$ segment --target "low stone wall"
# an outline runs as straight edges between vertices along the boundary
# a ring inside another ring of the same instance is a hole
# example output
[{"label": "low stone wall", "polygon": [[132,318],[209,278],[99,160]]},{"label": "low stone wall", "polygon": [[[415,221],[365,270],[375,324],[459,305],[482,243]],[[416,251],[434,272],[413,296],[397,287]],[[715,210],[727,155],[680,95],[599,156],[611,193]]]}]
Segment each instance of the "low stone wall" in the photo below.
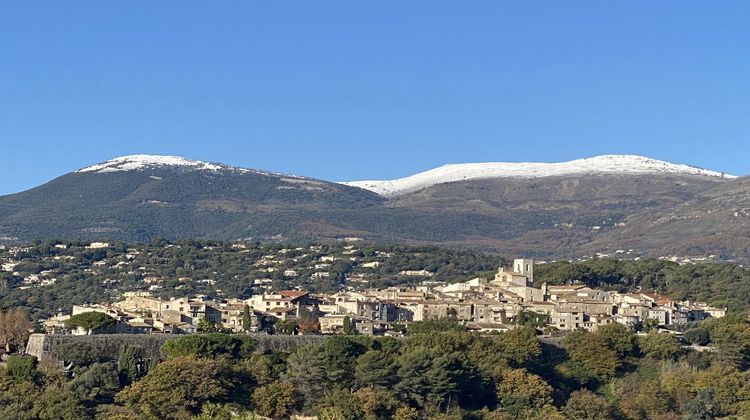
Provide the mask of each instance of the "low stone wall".
[{"label": "low stone wall", "polygon": [[297,347],[309,344],[322,342],[327,337],[320,335],[295,335],[297,336],[281,335],[255,334],[250,334],[250,336],[258,341],[258,350],[262,352],[269,351],[289,351]]},{"label": "low stone wall", "polygon": [[[110,334],[88,335],[59,335],[31,334],[27,344],[26,353],[37,357],[39,361],[59,362],[58,351],[65,343],[84,342],[91,345],[103,359],[116,360],[118,356],[120,347],[125,344],[136,345],[140,346],[144,349],[145,357],[152,359],[160,357],[159,349],[166,341],[182,336],[167,334]],[[258,341],[258,351],[262,352],[271,351],[288,351],[303,345],[319,342],[325,339],[325,336],[306,335],[302,336],[293,336],[258,334],[250,334],[250,336]]]},{"label": "low stone wall", "polygon": [[58,351],[64,344],[82,342],[89,344],[99,355],[104,360],[116,360],[118,356],[120,347],[125,344],[143,346],[145,358],[159,358],[159,349],[163,343],[177,336],[162,334],[111,334],[89,335],[56,335],[32,334],[29,339],[26,350],[27,354],[35,356],[41,361],[60,361]]}]

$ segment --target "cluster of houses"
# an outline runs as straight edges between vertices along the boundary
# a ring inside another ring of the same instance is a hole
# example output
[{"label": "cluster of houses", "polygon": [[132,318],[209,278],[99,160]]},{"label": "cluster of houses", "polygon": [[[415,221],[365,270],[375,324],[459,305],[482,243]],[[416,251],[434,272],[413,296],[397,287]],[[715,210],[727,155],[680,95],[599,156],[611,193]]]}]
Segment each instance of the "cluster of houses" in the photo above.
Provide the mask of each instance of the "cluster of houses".
[{"label": "cluster of houses", "polygon": [[[594,289],[581,285],[543,285],[539,288],[533,287],[534,260],[516,259],[511,267],[501,267],[492,279],[477,278],[461,283],[450,284],[426,281],[415,287],[345,291],[334,294],[313,294],[295,289],[255,295],[247,299],[212,299],[200,297],[163,300],[152,296],[147,292],[124,293],[124,299],[113,304],[74,306],[72,315],[92,311],[103,312],[117,320],[117,331],[124,333],[194,333],[200,325],[212,325],[235,331],[261,331],[281,320],[311,319],[317,322],[321,333],[336,333],[342,331],[348,322],[363,334],[397,334],[393,325],[442,318],[453,318],[464,323],[472,331],[503,331],[513,328],[523,315],[533,315],[543,323],[548,330],[580,330],[595,331],[601,325],[619,323],[631,327],[648,322],[657,326],[679,325],[712,317],[723,317],[727,311],[697,302],[677,302],[662,296],[646,293],[621,293]],[[61,332],[69,315],[59,315],[42,322],[49,332]]]}]

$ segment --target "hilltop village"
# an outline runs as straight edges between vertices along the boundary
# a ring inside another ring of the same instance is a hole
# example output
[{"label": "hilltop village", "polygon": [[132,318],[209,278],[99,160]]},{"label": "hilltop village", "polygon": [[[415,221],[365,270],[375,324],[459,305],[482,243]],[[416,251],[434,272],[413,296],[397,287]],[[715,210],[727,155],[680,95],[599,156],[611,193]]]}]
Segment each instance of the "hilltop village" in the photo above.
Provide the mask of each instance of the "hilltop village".
[{"label": "hilltop village", "polygon": [[[453,284],[427,280],[416,286],[342,291],[335,293],[313,293],[303,290],[278,290],[254,295],[246,299],[234,298],[219,299],[200,296],[166,299],[155,297],[148,291],[126,292],[123,299],[112,304],[74,305],[70,315],[58,315],[42,321],[46,331],[52,333],[89,334],[96,331],[81,327],[71,328],[70,317],[90,312],[104,313],[115,320],[105,332],[132,333],[190,333],[221,330],[237,332],[316,333],[332,334],[357,332],[366,335],[400,335],[404,325],[417,321],[455,319],[474,331],[506,331],[530,320],[546,332],[581,330],[595,332],[603,325],[619,323],[631,328],[678,326],[712,317],[717,318],[726,315],[726,309],[712,307],[704,303],[686,301],[678,302],[656,294],[642,293],[623,293],[594,289],[581,285],[543,285],[539,288],[534,288],[534,260],[517,258],[509,267],[501,266],[492,278],[477,278]],[[416,272],[412,275],[429,276],[427,272]]]},{"label": "hilltop village", "polygon": [[[256,418],[290,418],[301,415],[323,418],[423,419],[442,418],[510,419],[654,418],[663,413],[730,415],[745,413],[750,405],[750,388],[737,386],[750,380],[746,286],[747,270],[738,265],[596,258],[583,262],[536,262],[530,258],[507,261],[495,255],[433,247],[391,246],[346,242],[332,244],[276,245],[243,242],[157,241],[148,244],[47,242],[0,249],[0,349],[1,418]],[[591,416],[580,416],[581,410],[590,410],[592,402],[599,408]],[[691,391],[683,393],[686,377]],[[540,395],[529,401],[528,392]]]}]

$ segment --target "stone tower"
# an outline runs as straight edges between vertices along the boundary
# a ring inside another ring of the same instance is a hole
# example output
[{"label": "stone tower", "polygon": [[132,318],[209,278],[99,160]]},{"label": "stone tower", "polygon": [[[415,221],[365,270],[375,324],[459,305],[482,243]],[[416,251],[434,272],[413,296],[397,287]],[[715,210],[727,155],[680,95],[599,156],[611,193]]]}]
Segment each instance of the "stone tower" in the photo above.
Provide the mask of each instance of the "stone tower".
[{"label": "stone tower", "polygon": [[513,271],[522,274],[528,278],[529,283],[533,283],[533,277],[534,261],[531,259],[515,259],[513,265]]}]

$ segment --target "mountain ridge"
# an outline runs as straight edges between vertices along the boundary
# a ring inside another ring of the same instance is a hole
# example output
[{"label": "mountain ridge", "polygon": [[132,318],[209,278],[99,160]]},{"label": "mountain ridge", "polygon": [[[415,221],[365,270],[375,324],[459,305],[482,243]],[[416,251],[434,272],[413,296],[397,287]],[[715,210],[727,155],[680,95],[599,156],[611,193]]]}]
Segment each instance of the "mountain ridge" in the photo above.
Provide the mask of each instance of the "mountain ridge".
[{"label": "mountain ridge", "polygon": [[387,197],[405,194],[438,184],[476,179],[503,178],[538,178],[579,174],[679,174],[734,179],[736,176],[682,164],[676,164],[636,155],[602,155],[565,162],[551,163],[529,162],[494,162],[449,164],[399,179],[387,180],[348,181],[343,184],[367,189]]},{"label": "mountain ridge", "polygon": [[172,155],[135,154],[121,156],[74,171],[74,173],[83,173],[90,172],[102,174],[106,173],[130,171],[139,171],[163,167],[175,167],[187,170],[224,171],[230,171],[242,173],[254,173],[264,175],[282,176],[286,177],[302,179],[313,179],[304,176],[247,168],[239,167],[218,163],[192,159],[180,156]]},{"label": "mountain ridge", "polygon": [[39,239],[119,240],[133,242],[149,241],[155,238],[271,241],[276,242],[329,241],[352,237],[377,243],[440,244],[543,258],[571,258],[633,248],[638,255],[716,255],[723,259],[750,261],[750,185],[747,178],[738,178],[717,172],[640,157],[624,156],[598,158],[592,172],[591,160],[562,169],[554,164],[536,164],[522,168],[536,176],[512,176],[463,178],[421,186],[416,190],[388,196],[355,186],[304,177],[235,167],[172,156],[128,155],[79,169],[30,190],[0,197],[0,240],[20,242]]}]

